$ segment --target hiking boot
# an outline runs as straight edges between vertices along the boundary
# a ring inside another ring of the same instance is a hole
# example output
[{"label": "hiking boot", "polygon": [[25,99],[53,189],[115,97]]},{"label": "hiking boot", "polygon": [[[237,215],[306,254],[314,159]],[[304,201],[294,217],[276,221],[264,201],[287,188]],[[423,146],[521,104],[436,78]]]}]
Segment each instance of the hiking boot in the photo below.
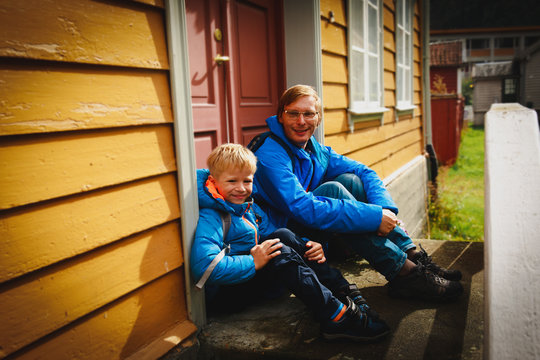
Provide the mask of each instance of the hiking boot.
[{"label": "hiking boot", "polygon": [[338,321],[329,320],[321,324],[321,330],[324,338],[328,340],[349,340],[361,342],[371,342],[379,340],[385,337],[391,331],[386,323],[381,320],[371,318],[367,313],[363,311],[349,298],[345,304],[347,306],[346,311],[342,318]]},{"label": "hiking boot", "polygon": [[388,283],[389,293],[391,297],[410,298],[416,298],[425,300],[440,301],[449,301],[456,300],[463,292],[463,287],[459,282],[447,280],[428,270],[421,264],[417,264],[410,274],[403,276],[398,276]]},{"label": "hiking boot", "polygon": [[347,297],[351,299],[360,309],[368,314],[371,318],[376,319],[380,318],[379,314],[368,305],[366,300],[362,296],[360,291],[356,285],[357,284],[347,284],[349,285],[342,286],[337,294],[335,294],[338,299],[345,304],[347,303]]},{"label": "hiking boot", "polygon": [[410,260],[416,264],[421,264],[426,267],[426,269],[443,278],[448,280],[455,281],[459,281],[462,277],[462,273],[458,270],[449,270],[441,267],[432,261],[432,259],[423,248],[420,244],[421,251],[417,252]]}]

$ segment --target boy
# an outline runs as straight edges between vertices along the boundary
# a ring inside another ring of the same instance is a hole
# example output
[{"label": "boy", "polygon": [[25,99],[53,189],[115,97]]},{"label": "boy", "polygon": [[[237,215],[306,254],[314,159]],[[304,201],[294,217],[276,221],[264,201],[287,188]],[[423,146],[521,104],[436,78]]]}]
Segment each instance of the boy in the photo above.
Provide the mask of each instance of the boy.
[{"label": "boy", "polygon": [[[237,310],[256,300],[257,296],[272,288],[274,280],[296,295],[313,313],[320,323],[323,336],[328,339],[351,339],[357,341],[373,341],[383,337],[389,333],[389,328],[368,306],[355,285],[347,282],[338,270],[330,267],[326,262],[322,246],[318,243],[301,239],[288,230],[271,228],[266,216],[251,198],[253,179],[257,160],[251,151],[238,144],[224,144],[213,150],[207,161],[209,170],[198,170],[198,188],[200,215],[191,254],[191,270],[196,281],[207,277],[206,291],[209,310]],[[219,212],[231,214],[230,227],[224,240],[222,217]],[[229,247],[222,259],[218,258],[223,249]]]}]

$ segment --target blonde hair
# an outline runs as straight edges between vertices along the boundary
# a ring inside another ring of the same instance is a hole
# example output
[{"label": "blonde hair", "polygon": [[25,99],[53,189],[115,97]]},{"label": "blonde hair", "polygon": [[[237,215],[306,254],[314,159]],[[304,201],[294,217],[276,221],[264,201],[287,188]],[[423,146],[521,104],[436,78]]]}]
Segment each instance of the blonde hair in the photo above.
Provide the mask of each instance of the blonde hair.
[{"label": "blonde hair", "polygon": [[208,157],[207,161],[207,165],[211,175],[217,177],[227,170],[237,169],[238,170],[249,170],[254,174],[256,170],[257,158],[251,151],[242,145],[238,144],[226,143],[228,144],[223,144],[215,148]]},{"label": "blonde hair", "polygon": [[316,111],[319,113],[319,119],[323,118],[322,117],[321,106],[321,102],[320,98],[314,88],[310,86],[306,85],[294,85],[286,90],[281,96],[278,103],[277,115],[280,119],[284,111],[284,107],[291,104],[301,97],[308,96],[312,96],[315,100]]}]

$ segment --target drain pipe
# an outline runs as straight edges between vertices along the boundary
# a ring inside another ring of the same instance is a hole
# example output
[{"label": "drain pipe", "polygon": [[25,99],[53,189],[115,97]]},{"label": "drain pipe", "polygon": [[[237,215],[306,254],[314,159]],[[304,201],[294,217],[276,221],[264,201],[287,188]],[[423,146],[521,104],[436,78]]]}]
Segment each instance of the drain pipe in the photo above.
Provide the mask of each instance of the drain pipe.
[{"label": "drain pipe", "polygon": [[423,70],[422,68],[423,76],[423,124],[424,142],[425,146],[432,145],[432,134],[431,111],[430,73],[430,46],[429,48],[430,40],[430,5],[429,0],[423,0],[422,3],[423,9],[422,13],[423,21],[423,47],[422,51],[423,55]]}]

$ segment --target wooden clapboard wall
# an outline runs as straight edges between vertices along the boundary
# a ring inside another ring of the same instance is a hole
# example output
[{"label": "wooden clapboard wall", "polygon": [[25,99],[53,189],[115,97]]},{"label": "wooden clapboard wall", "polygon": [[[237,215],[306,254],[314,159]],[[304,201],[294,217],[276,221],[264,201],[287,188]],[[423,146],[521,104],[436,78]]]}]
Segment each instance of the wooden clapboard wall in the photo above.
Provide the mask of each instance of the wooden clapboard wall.
[{"label": "wooden clapboard wall", "polygon": [[111,359],[142,355],[147,358],[158,357],[195,332],[196,328],[187,318],[176,168],[163,1],[22,0],[0,2],[0,358]]},{"label": "wooden clapboard wall", "polygon": [[[347,0],[321,0],[322,73],[323,81],[325,143],[339,153],[361,162],[373,168],[381,178],[385,178],[418,155],[423,154],[422,119],[422,67],[420,21],[420,1],[415,2],[415,13],[413,25],[413,75],[413,103],[416,107],[412,115],[401,116],[396,120],[396,69],[395,54],[396,50],[395,31],[395,5],[393,0],[384,0],[383,13],[383,29],[384,107],[391,109],[384,114],[384,123],[382,127],[379,120],[356,123],[354,133],[349,132],[347,111],[348,105],[348,75],[347,62],[348,50],[347,27]],[[334,13],[334,21],[330,22],[329,13]]]}]

